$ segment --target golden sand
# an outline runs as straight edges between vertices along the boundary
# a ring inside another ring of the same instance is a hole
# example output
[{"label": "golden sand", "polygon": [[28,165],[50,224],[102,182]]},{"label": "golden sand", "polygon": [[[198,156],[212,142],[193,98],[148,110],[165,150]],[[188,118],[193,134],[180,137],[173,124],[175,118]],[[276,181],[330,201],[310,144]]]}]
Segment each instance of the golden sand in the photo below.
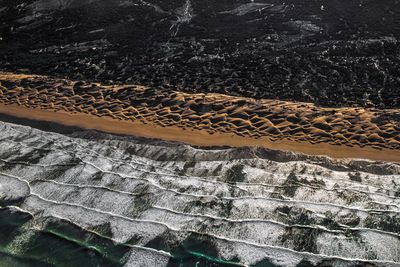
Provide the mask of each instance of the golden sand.
[{"label": "golden sand", "polygon": [[189,94],[171,91],[165,91],[129,85],[106,86],[92,83],[81,83],[42,76],[18,75],[0,72],[0,112],[17,117],[48,121],[89,129],[97,129],[105,132],[155,138],[172,141],[177,141],[200,146],[258,146],[315,155],[326,155],[337,158],[360,158],[400,162],[400,152],[399,123],[396,119],[399,110],[369,110],[358,108],[321,108],[309,103],[294,103],[271,100],[259,100],[215,94]]}]

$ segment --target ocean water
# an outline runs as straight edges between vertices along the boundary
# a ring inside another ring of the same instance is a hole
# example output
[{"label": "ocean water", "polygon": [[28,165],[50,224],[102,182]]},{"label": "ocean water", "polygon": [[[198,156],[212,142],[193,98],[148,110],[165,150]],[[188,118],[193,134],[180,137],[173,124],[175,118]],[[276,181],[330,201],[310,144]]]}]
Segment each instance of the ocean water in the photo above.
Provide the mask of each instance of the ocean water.
[{"label": "ocean water", "polygon": [[358,160],[339,160],[257,148],[216,148],[200,149],[188,145],[84,131],[66,135],[0,122],[0,266],[400,266],[400,165],[393,163]]}]

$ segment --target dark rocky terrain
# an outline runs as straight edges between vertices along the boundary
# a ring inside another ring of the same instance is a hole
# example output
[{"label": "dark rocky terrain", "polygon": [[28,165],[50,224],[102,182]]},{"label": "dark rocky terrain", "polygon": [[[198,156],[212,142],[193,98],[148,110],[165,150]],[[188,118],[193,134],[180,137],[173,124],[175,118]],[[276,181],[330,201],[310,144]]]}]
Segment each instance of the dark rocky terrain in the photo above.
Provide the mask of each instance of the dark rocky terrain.
[{"label": "dark rocky terrain", "polygon": [[4,71],[16,71],[39,74],[49,74],[67,78],[93,81],[131,83],[189,92],[214,92],[258,98],[307,101],[326,106],[358,106],[382,108],[400,108],[400,65],[398,40],[400,32],[400,0],[260,0],[256,1],[238,0],[147,0],[2,0],[0,4],[0,69]]},{"label": "dark rocky terrain", "polygon": [[[44,0],[0,0],[0,267],[76,266],[203,267],[230,266],[279,267],[400,267],[400,159],[400,121],[400,0]],[[325,154],[339,159],[313,155]]]}]

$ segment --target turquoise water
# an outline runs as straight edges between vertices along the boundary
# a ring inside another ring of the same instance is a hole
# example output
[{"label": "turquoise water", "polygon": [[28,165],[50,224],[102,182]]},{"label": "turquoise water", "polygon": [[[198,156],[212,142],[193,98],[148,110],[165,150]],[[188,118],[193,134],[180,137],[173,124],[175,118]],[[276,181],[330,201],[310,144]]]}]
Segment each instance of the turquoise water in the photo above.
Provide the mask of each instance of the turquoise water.
[{"label": "turquoise water", "polygon": [[1,250],[0,266],[63,266],[67,267],[74,266],[123,266],[124,262],[124,255],[128,252],[129,248],[114,244],[110,241],[106,239],[84,231],[76,226],[62,221],[57,221],[45,218],[43,222],[47,225],[41,230],[37,230],[35,225],[31,224],[31,218],[24,213],[12,212],[6,209],[2,209],[0,219],[0,252]]},{"label": "turquoise water", "polygon": [[[33,221],[32,215],[3,207],[0,211],[0,267],[38,267],[59,266],[63,267],[80,266],[123,266],[129,253],[131,245],[127,244],[116,244],[106,236],[109,235],[107,225],[91,230],[85,230],[67,221],[51,218],[41,218],[39,224],[37,220]],[[195,266],[199,267],[226,266],[244,266],[236,260],[226,261],[218,258],[217,251],[213,246],[211,242],[195,235],[191,235],[171,251],[172,257],[167,266]],[[160,239],[149,243],[148,247],[159,249],[164,241]],[[41,222],[45,227],[39,227]]]}]

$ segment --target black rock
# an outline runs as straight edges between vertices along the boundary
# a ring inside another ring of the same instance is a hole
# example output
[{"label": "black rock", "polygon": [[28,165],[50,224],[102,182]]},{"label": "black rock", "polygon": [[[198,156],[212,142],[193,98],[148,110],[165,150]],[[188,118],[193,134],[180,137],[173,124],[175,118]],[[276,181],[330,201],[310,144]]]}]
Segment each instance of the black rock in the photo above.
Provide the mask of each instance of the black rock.
[{"label": "black rock", "polygon": [[196,0],[147,1],[133,0],[109,1],[105,0],[4,0],[0,4],[0,71],[13,71],[28,67],[32,72],[86,80],[125,82],[193,92],[215,92],[259,98],[271,98],[312,102],[327,106],[357,106],[387,108],[400,107],[400,62],[399,58],[400,2],[395,0],[380,1],[340,0],[336,1],[328,0],[309,1],[301,0],[259,0],[255,2],[248,0],[228,0],[224,1]]}]

